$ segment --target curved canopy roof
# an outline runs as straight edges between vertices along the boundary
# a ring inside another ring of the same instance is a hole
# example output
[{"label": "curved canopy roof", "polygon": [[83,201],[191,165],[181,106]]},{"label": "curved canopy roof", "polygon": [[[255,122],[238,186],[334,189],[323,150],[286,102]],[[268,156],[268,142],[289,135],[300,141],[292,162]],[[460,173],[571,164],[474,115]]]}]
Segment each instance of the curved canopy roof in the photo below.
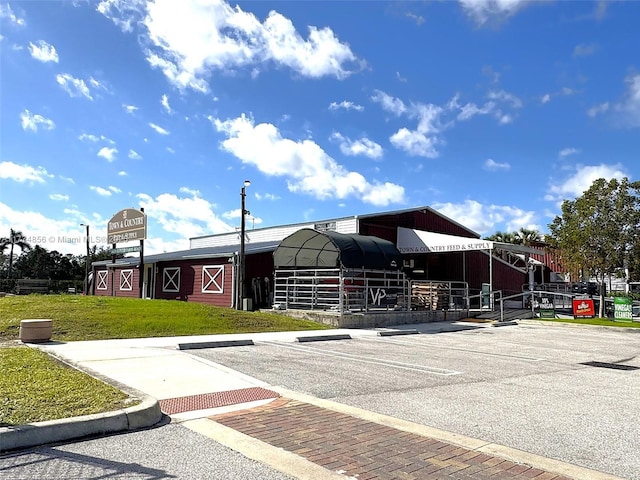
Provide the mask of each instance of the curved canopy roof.
[{"label": "curved canopy roof", "polygon": [[329,231],[322,232],[311,229],[301,229],[282,240],[274,253],[274,268],[362,268],[376,270],[397,270],[401,268],[402,262],[401,254],[392,242],[377,237],[352,234],[345,234]]}]

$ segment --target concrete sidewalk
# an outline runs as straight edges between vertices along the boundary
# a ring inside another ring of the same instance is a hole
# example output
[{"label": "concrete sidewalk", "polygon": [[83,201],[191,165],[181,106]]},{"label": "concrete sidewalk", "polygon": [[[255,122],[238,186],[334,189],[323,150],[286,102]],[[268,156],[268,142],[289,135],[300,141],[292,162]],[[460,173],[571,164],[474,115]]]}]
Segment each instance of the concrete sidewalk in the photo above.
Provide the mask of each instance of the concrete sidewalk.
[{"label": "concrete sidewalk", "polygon": [[[249,345],[264,342],[293,342],[401,334],[434,333],[475,328],[490,328],[491,324],[453,322],[404,326],[373,330],[340,330],[118,340],[43,344],[37,347],[115,386],[158,400],[154,408],[170,415],[172,420],[294,477],[314,479],[333,478],[382,479],[413,478],[469,479],[498,478],[535,478],[539,480],[592,479],[612,479],[616,477],[478,440],[274,387],[223,366],[186,353],[180,347],[197,348],[211,346]],[[3,444],[7,445],[6,432],[2,432]],[[149,422],[148,426],[158,421],[149,415]]]}]

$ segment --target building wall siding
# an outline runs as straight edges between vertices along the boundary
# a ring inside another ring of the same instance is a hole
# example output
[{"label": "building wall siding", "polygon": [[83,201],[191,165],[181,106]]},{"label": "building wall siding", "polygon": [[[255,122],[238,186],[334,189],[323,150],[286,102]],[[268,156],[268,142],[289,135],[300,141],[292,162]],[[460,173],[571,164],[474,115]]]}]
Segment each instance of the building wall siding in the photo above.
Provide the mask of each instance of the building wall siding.
[{"label": "building wall siding", "polygon": [[[155,298],[162,299],[172,299],[186,301],[192,301],[230,308],[233,304],[234,288],[234,279],[233,264],[222,258],[212,259],[184,260],[177,261],[159,262],[157,265]],[[168,267],[180,267],[180,287],[178,292],[169,292],[163,291],[164,271]],[[215,278],[216,268],[209,269],[209,274],[204,274],[205,285],[209,284],[208,291],[203,292],[203,271],[204,267],[223,267],[220,278]],[[221,291],[214,294],[216,282],[220,282]]]},{"label": "building wall siding", "polygon": [[[140,293],[139,282],[139,269],[135,266],[125,266],[114,268],[98,267],[95,269],[96,281],[94,289],[95,296],[112,296],[134,298],[139,298]],[[131,289],[129,290],[121,288],[121,276],[123,271],[131,271],[131,276],[130,280]],[[106,283],[107,289],[98,289],[100,272],[104,272],[105,270],[107,272]]]}]

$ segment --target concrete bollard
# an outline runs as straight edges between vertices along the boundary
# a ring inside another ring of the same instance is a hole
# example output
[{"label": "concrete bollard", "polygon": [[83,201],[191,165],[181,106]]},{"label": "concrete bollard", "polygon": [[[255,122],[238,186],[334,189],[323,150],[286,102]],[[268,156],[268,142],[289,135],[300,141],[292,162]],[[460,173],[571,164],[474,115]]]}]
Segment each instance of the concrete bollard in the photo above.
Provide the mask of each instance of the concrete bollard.
[{"label": "concrete bollard", "polygon": [[52,319],[27,319],[20,322],[20,340],[25,343],[40,343],[50,341],[52,334]]}]

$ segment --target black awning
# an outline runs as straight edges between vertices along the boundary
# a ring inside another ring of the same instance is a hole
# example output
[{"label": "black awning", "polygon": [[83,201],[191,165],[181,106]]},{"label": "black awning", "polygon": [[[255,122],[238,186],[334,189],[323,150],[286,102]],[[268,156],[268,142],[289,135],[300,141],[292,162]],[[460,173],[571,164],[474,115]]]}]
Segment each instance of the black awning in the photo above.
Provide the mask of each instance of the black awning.
[{"label": "black awning", "polygon": [[328,231],[321,232],[311,229],[301,229],[282,240],[274,253],[274,268],[360,268],[376,270],[397,270],[401,268],[402,262],[401,254],[392,242],[377,237],[354,234],[344,234]]}]

